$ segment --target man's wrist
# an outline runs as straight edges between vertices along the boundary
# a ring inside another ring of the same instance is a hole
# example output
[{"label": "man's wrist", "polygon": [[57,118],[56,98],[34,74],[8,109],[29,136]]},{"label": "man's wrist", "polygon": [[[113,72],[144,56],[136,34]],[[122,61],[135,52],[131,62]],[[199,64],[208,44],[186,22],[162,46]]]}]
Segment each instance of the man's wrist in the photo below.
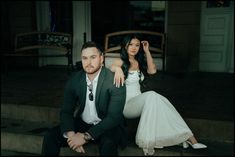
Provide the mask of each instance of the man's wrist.
[{"label": "man's wrist", "polygon": [[93,139],[89,133],[85,132],[83,135],[85,136],[83,136],[85,141],[87,142]]},{"label": "man's wrist", "polygon": [[70,131],[66,132],[63,134],[64,138],[68,138],[74,135],[76,133],[73,131]]}]

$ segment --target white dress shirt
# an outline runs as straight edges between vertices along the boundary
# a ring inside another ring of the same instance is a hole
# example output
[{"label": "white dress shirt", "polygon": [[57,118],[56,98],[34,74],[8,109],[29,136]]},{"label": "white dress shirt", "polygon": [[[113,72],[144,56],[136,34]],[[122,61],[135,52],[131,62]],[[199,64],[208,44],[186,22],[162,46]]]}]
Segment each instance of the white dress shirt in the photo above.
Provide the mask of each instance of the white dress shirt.
[{"label": "white dress shirt", "polygon": [[[97,86],[98,80],[100,73],[101,69],[98,74],[96,76],[92,82],[89,79],[87,75],[86,76],[87,87],[86,102],[84,110],[81,116],[82,120],[87,123],[90,124],[94,124],[94,125],[100,122],[102,120],[98,117],[96,108],[95,103],[95,97]],[[91,85],[92,83],[93,90],[92,88],[93,98],[94,98],[93,101],[90,101],[89,98],[89,93],[90,95],[89,87],[87,86]]]},{"label": "white dress shirt", "polygon": [[[95,97],[97,85],[99,76],[101,70],[101,68],[99,72],[92,82],[89,80],[88,76],[86,75],[87,88],[86,101],[84,110],[81,116],[82,120],[87,123],[90,124],[94,124],[94,125],[99,123],[102,120],[98,117],[95,104]],[[91,101],[89,100],[89,96],[90,90],[89,92],[89,88],[88,86],[92,83],[93,89],[92,88],[93,98],[94,98],[93,101]],[[67,135],[68,132],[64,132],[66,133],[63,133],[64,138],[68,138]]]}]

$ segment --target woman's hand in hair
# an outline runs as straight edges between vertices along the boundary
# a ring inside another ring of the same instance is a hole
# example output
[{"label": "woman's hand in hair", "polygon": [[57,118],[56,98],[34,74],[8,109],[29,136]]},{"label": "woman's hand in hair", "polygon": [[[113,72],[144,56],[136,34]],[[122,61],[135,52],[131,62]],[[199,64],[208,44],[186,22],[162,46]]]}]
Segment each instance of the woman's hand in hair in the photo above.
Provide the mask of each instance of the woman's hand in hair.
[{"label": "woman's hand in hair", "polygon": [[144,52],[147,53],[149,52],[149,42],[147,41],[141,41],[141,44],[142,42]]}]

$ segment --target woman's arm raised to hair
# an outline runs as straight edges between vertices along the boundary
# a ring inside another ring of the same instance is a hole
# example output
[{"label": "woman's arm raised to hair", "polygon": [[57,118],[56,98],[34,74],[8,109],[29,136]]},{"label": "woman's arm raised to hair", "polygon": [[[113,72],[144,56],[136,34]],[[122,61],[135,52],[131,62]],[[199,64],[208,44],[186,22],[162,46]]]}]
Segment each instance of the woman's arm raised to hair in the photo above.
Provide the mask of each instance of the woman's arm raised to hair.
[{"label": "woman's arm raised to hair", "polygon": [[147,72],[150,74],[155,74],[157,72],[157,68],[155,62],[154,64],[152,56],[149,50],[149,45],[148,41],[143,41],[141,42],[143,45],[143,49],[145,53],[147,64]]},{"label": "woman's arm raised to hair", "polygon": [[123,86],[125,80],[124,79],[124,74],[121,68],[121,67],[123,63],[123,61],[119,58],[117,59],[115,59],[112,64],[110,68],[111,71],[115,73],[114,78],[114,85],[115,83],[116,87],[120,87],[121,84]]},{"label": "woman's arm raised to hair", "polygon": [[145,52],[147,63],[147,68],[148,66],[147,71],[149,74],[155,74],[157,72],[157,68],[155,62],[154,64],[153,59],[150,52],[148,51],[149,52]]}]

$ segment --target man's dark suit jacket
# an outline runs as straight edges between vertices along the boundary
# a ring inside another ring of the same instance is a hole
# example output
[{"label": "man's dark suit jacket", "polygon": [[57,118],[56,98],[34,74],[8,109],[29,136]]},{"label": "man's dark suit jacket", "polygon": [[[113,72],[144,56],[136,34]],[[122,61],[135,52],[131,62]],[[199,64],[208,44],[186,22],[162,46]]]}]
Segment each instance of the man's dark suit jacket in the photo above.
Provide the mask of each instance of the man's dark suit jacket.
[{"label": "man's dark suit jacket", "polygon": [[[119,133],[122,135],[116,135],[125,138],[127,133],[124,127],[124,120],[123,111],[125,103],[126,95],[126,87],[122,86],[118,88],[113,84],[114,74],[110,70],[105,67],[102,67],[98,80],[96,93],[95,96],[95,104],[98,116],[102,120],[97,124],[92,126],[87,132],[95,139],[96,139],[107,130],[117,127],[119,127],[124,131]],[[78,106],[78,111],[76,116],[81,116],[85,106],[86,98],[87,85],[86,78],[86,74],[84,70],[82,70],[77,72],[67,83],[65,89],[64,100],[61,111],[60,115],[61,125],[61,129],[62,133],[69,131],[74,130],[74,111]],[[122,139],[123,141],[128,140],[126,139]]]}]

